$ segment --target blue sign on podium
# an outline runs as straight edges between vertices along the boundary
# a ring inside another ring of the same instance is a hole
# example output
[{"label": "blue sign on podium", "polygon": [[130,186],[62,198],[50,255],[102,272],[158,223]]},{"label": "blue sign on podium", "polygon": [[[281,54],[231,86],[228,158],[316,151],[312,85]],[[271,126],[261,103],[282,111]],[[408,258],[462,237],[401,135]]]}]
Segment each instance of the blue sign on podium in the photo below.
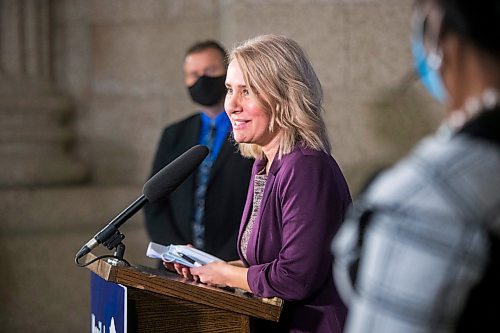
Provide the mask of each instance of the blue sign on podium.
[{"label": "blue sign on podium", "polygon": [[127,333],[127,288],[124,286],[106,281],[94,273],[92,271],[91,276],[91,333]]}]

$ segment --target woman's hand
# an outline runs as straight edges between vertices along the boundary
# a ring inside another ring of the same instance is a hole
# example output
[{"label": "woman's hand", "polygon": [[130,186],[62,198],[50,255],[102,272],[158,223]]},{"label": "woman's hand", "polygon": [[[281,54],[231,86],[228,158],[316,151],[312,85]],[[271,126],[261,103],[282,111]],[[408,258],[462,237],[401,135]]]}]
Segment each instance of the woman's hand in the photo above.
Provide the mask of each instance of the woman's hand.
[{"label": "woman's hand", "polygon": [[189,268],[178,263],[168,262],[163,262],[163,265],[169,270],[174,271],[185,278],[188,279],[201,282],[212,286],[223,287],[234,287],[249,291],[250,289],[247,280],[247,273],[248,269],[244,267],[243,263],[240,261],[227,262],[217,261],[202,266]]},{"label": "woman's hand", "polygon": [[190,268],[190,272],[196,281],[199,281],[206,284],[219,287],[233,287],[242,289],[250,292],[250,289],[247,280],[247,273],[248,269],[243,267],[239,267],[231,263],[221,262],[212,262],[203,266]]},{"label": "woman's hand", "polygon": [[193,278],[197,281],[210,285],[220,287],[227,287],[227,269],[232,266],[225,262],[216,261],[199,267],[190,268],[190,274],[195,277]]},{"label": "woman's hand", "polygon": [[[178,263],[163,261],[163,265],[166,269],[170,271],[174,271],[183,276],[184,278],[194,280],[194,278],[191,274],[188,267]],[[190,244],[186,244],[186,246],[190,247],[194,247]]]},{"label": "woman's hand", "polygon": [[169,262],[163,261],[163,266],[167,269],[171,271],[174,271],[181,275],[185,278],[189,279],[194,280],[194,278],[190,272],[189,267],[179,264],[180,263]]}]

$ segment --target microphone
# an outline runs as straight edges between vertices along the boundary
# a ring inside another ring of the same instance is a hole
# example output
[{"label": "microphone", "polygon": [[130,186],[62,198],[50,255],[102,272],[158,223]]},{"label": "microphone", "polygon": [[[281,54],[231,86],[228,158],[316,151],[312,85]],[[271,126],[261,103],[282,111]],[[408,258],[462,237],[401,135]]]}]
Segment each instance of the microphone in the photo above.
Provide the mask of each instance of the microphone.
[{"label": "microphone", "polygon": [[[94,248],[100,244],[104,243],[117,236],[118,228],[126,221],[142,208],[148,202],[153,202],[176,189],[201,163],[209,153],[208,147],[202,145],[198,145],[189,149],[166,166],[149,179],[143,186],[143,194],[128,207],[117,216],[113,220],[82,247],[76,255],[76,261],[86,255]],[[121,234],[118,243],[125,237]]]}]

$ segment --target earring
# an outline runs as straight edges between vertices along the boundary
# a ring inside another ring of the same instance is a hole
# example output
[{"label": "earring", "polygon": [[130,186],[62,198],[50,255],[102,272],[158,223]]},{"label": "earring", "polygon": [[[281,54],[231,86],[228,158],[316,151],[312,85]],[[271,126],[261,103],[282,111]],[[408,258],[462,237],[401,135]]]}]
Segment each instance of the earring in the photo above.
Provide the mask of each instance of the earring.
[{"label": "earring", "polygon": [[438,71],[442,63],[443,57],[443,53],[441,49],[436,47],[436,49],[430,52],[427,59],[429,67],[433,68],[432,69]]}]

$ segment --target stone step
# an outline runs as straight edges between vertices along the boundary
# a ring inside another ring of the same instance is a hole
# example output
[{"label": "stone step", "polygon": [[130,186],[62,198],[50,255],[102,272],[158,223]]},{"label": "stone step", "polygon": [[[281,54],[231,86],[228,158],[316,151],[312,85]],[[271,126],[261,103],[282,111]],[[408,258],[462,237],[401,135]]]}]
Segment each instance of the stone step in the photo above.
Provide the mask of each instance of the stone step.
[{"label": "stone step", "polygon": [[[74,262],[75,253],[90,239],[141,194],[141,186],[76,186],[33,189],[0,190],[0,267],[2,267],[2,282],[0,286],[0,297],[7,306],[0,311],[0,322],[4,331],[38,331],[47,323],[59,323],[63,313],[65,331],[82,331],[89,326],[90,311],[89,306],[89,270],[77,266]],[[126,246],[125,257],[130,263],[155,267],[157,262],[145,256],[148,241],[144,227],[142,213],[138,212],[135,216],[121,226],[120,230],[126,237],[123,242]],[[96,255],[113,253],[103,246],[98,246],[93,251]]]},{"label": "stone step", "polygon": [[23,189],[0,189],[0,217],[1,221],[0,230],[6,231],[11,230],[45,229],[60,228],[87,228],[106,223],[128,206],[134,200],[142,194],[142,188],[138,184],[128,186],[84,186]]},{"label": "stone step", "polygon": [[[42,239],[70,235],[78,240],[68,251],[76,251],[142,194],[141,186],[135,185],[129,186],[85,186],[30,189],[0,190],[0,235],[4,237],[24,237],[28,235],[36,235]],[[136,264],[149,264],[153,262],[144,256],[149,241],[145,230],[142,211],[141,210],[120,227],[120,231],[125,235],[126,257],[130,257]],[[105,248],[100,250],[109,251]]]}]

